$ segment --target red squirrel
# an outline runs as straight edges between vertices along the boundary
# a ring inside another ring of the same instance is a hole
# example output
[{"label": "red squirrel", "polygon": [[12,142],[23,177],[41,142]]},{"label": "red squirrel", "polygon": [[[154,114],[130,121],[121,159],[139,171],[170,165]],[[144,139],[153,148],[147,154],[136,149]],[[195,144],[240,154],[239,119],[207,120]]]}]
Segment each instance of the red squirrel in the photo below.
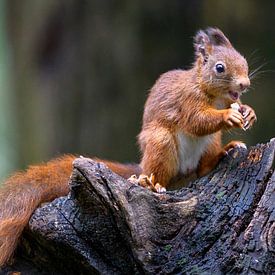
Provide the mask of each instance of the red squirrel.
[{"label": "red squirrel", "polygon": [[[161,75],[152,88],[145,104],[142,129],[138,137],[142,157],[140,165],[126,165],[103,160],[97,160],[106,164],[111,170],[127,179],[134,174],[141,177],[135,180],[144,186],[144,176],[149,187],[158,192],[162,192],[179,175],[186,175],[194,171],[200,176],[205,175],[214,168],[227,151],[236,146],[245,146],[241,141],[233,141],[222,148],[221,141],[221,130],[235,128],[249,129],[256,119],[255,112],[250,106],[240,104],[240,96],[250,85],[247,62],[243,56],[235,50],[228,39],[218,28],[209,28],[197,33],[194,39],[195,55],[195,62],[190,70],[174,70]],[[66,155],[58,159],[53,160],[45,164],[30,167],[24,172],[19,172],[10,177],[0,188],[0,266],[5,265],[12,256],[24,228],[27,224],[33,212],[40,204],[68,194],[69,190],[68,182],[72,169],[72,163],[76,156]],[[233,103],[239,103],[239,109],[229,107]]]},{"label": "red squirrel", "polygon": [[[213,169],[221,158],[233,147],[245,147],[245,144],[239,141],[232,141],[222,148],[221,141],[221,130],[233,127],[247,129],[253,124],[256,118],[255,112],[251,107],[241,104],[240,97],[250,85],[247,60],[235,50],[226,36],[219,29],[209,28],[204,31],[199,31],[194,38],[195,54],[195,61],[192,68],[188,70],[173,70],[161,75],[152,88],[145,104],[142,129],[138,139],[142,153],[141,168],[145,175],[153,174],[153,180],[148,180],[159,191],[164,191],[173,178],[177,177],[179,173],[185,175],[195,171],[199,176],[203,176]],[[239,111],[229,106],[235,103],[239,104]]]}]

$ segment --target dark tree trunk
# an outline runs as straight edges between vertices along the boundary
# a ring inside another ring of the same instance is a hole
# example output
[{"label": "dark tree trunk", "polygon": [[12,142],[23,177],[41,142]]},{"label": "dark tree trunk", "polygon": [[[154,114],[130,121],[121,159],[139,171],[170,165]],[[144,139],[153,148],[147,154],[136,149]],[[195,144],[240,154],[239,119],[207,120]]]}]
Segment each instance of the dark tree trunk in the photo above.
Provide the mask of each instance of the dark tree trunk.
[{"label": "dark tree trunk", "polygon": [[36,210],[25,232],[18,255],[24,255],[24,259],[47,272],[58,274],[216,274],[271,274],[275,272],[275,174],[272,170],[275,146],[275,138],[268,143],[258,145],[247,150],[241,149],[232,150],[211,174],[194,182],[187,188],[162,194],[155,193],[124,180],[107,169],[104,165],[85,158],[75,159],[71,182],[71,191],[69,196],[58,199]]}]

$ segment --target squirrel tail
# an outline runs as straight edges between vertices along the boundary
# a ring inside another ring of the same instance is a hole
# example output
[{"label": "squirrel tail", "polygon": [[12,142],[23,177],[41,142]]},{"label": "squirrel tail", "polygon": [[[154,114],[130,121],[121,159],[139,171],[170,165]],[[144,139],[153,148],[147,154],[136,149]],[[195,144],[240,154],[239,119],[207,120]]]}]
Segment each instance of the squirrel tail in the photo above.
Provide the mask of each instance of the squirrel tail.
[{"label": "squirrel tail", "polygon": [[[69,191],[68,181],[72,171],[72,162],[76,157],[72,155],[66,155],[60,158],[56,159],[44,164],[29,167],[26,171],[16,173],[0,186],[0,267],[7,263],[13,254],[23,230],[35,209],[38,208],[41,203],[52,201],[56,198],[67,195]],[[136,164],[122,164],[99,159],[95,159],[96,161],[103,162],[110,169],[124,178],[128,178],[133,174],[140,174],[140,167]]]},{"label": "squirrel tail", "polygon": [[17,245],[20,236],[24,228],[27,224],[33,212],[41,203],[50,201],[58,197],[67,195],[69,191],[68,182],[72,169],[72,163],[75,157],[70,155],[65,156],[51,161],[45,164],[35,166],[31,166],[24,172],[19,172],[10,177],[4,184],[0,186],[0,267],[6,263],[11,257]]}]

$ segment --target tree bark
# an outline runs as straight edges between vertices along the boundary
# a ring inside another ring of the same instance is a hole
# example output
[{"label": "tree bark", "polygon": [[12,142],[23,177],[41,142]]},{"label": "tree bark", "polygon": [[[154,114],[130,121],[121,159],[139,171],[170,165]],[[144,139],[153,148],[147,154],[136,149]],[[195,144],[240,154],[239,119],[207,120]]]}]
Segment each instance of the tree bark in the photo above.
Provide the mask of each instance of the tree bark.
[{"label": "tree bark", "polygon": [[86,158],[76,158],[70,184],[72,192],[66,197],[60,198],[36,210],[30,221],[29,226],[25,231],[18,253],[18,259],[24,255],[25,261],[37,266],[48,274],[139,274],[275,274],[275,174],[272,169],[275,146],[275,138],[266,144],[259,144],[248,149],[233,149],[220,163],[212,173],[191,183],[187,188],[159,194],[133,184],[113,173],[102,164]]}]

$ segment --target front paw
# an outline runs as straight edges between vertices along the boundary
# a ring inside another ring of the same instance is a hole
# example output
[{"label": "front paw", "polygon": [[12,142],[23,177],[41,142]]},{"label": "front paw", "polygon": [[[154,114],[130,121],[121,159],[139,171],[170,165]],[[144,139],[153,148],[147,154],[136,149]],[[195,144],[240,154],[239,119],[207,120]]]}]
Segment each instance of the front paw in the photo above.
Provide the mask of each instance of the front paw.
[{"label": "front paw", "polygon": [[252,127],[252,126],[257,119],[255,112],[250,106],[246,105],[241,105],[240,107],[240,111],[242,115],[244,120],[244,124],[243,129],[246,130],[247,130]]},{"label": "front paw", "polygon": [[226,109],[223,114],[223,119],[226,126],[226,127],[230,127],[243,128],[244,124],[244,121],[243,116],[238,110],[231,108],[227,109]]}]

